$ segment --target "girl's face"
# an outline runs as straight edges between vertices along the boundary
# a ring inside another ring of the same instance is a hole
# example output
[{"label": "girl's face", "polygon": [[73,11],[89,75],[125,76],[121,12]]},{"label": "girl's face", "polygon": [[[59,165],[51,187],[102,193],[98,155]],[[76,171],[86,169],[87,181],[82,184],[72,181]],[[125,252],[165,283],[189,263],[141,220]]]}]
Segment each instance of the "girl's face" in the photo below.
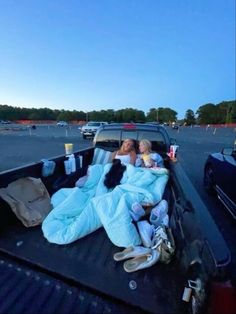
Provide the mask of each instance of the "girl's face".
[{"label": "girl's face", "polygon": [[149,150],[146,144],[142,142],[140,142],[139,147],[140,154],[141,153],[148,153],[149,151]]},{"label": "girl's face", "polygon": [[122,148],[124,152],[129,152],[134,148],[134,144],[132,140],[125,140],[123,143]]}]

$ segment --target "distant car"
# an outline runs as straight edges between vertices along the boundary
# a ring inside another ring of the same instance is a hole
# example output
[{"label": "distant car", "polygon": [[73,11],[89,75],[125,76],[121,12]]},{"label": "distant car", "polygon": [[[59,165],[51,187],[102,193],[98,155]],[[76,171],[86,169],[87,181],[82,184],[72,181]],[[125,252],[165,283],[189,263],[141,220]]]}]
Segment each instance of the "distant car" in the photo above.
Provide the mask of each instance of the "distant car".
[{"label": "distant car", "polygon": [[65,121],[59,121],[58,123],[57,121],[57,126],[61,127],[68,126],[68,123]]},{"label": "distant car", "polygon": [[35,130],[37,128],[36,125],[32,124],[34,125],[28,125],[27,127],[28,129],[32,129]]},{"label": "distant car", "polygon": [[172,129],[174,129],[178,130],[179,129],[179,125],[177,124],[173,124],[172,127]]},{"label": "distant car", "polygon": [[86,124],[87,125],[82,126],[81,131],[82,136],[84,139],[88,137],[92,137],[95,136],[96,133],[100,126],[104,125],[105,124],[109,124],[106,122],[99,122],[95,121],[91,121]]},{"label": "distant car", "polygon": [[0,123],[3,124],[11,124],[11,121],[7,120],[0,120]]},{"label": "distant car", "polygon": [[236,218],[236,164],[236,149],[230,148],[223,148],[222,152],[210,154],[207,159],[205,164],[204,171],[204,184],[205,188],[208,192],[213,194],[216,193],[219,199],[230,212],[235,220]]}]

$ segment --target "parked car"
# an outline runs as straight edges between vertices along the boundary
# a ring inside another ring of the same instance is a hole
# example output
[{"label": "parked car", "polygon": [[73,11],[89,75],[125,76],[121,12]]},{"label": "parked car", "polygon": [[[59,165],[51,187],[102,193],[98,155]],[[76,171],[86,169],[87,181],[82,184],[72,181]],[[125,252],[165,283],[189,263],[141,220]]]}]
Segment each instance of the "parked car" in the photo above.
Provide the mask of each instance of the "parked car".
[{"label": "parked car", "polygon": [[104,125],[105,124],[109,124],[106,122],[99,122],[95,121],[91,121],[89,122],[81,128],[81,132],[82,136],[84,139],[88,137],[95,136],[96,133],[100,126]]},{"label": "parked car", "polygon": [[0,124],[11,124],[11,121],[7,120],[0,120]]},{"label": "parked car", "polygon": [[177,124],[173,124],[172,127],[172,129],[174,129],[178,130],[179,129],[179,125]]},{"label": "parked car", "polygon": [[230,212],[236,220],[236,195],[235,191],[236,175],[236,149],[230,148],[223,148],[222,152],[210,154],[207,159],[205,164],[204,171],[204,185],[206,189],[209,193],[216,194],[220,200],[224,205]]},{"label": "parked car", "polygon": [[57,126],[61,127],[68,126],[68,123],[65,121],[58,121],[57,124]]}]

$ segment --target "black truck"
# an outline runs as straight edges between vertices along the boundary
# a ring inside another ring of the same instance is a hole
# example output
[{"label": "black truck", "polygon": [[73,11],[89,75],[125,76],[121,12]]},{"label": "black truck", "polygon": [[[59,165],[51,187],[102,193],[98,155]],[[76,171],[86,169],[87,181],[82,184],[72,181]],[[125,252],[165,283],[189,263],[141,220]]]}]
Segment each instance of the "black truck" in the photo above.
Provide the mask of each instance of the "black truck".
[{"label": "black truck", "polygon": [[[176,247],[174,256],[169,264],[157,263],[153,266],[133,273],[126,273],[121,264],[114,261],[113,254],[121,249],[113,245],[102,228],[70,244],[60,245],[49,243],[44,237],[40,225],[27,228],[17,218],[8,203],[0,198],[1,217],[0,222],[0,313],[163,313],[214,313],[216,305],[218,313],[233,312],[227,293],[230,285],[229,274],[231,263],[230,252],[222,236],[204,204],[177,160],[170,159],[167,153],[174,141],[170,139],[165,128],[159,125],[139,124],[113,124],[101,126],[96,135],[92,147],[74,153],[77,167],[76,171],[66,176],[64,165],[65,155],[53,158],[56,165],[53,173],[48,176],[42,176],[42,161],[0,173],[0,188],[4,188],[17,179],[26,177],[41,178],[50,196],[63,187],[74,187],[77,180],[87,174],[88,166],[92,163],[95,147],[110,151],[117,150],[124,139],[131,138],[138,141],[145,138],[151,141],[153,150],[161,154],[170,175],[163,196],[168,202],[169,206],[170,227],[172,231]],[[183,293],[191,291],[187,300],[183,301]],[[218,308],[220,298],[222,308]]]}]

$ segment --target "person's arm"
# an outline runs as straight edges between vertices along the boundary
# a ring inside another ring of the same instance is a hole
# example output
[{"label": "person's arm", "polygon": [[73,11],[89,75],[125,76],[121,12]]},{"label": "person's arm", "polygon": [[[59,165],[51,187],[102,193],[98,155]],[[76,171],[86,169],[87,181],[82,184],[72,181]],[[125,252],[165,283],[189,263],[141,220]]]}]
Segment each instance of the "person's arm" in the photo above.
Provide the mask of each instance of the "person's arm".
[{"label": "person's arm", "polygon": [[135,163],[137,155],[135,151],[132,151],[130,154],[130,164],[135,165]]},{"label": "person's arm", "polygon": [[113,158],[114,160],[117,153],[117,151],[114,151],[112,154],[111,160],[113,161]]},{"label": "person's arm", "polygon": [[161,155],[157,153],[153,153],[152,152],[151,157],[154,161],[155,162],[157,167],[164,167],[164,163],[163,159]]}]

